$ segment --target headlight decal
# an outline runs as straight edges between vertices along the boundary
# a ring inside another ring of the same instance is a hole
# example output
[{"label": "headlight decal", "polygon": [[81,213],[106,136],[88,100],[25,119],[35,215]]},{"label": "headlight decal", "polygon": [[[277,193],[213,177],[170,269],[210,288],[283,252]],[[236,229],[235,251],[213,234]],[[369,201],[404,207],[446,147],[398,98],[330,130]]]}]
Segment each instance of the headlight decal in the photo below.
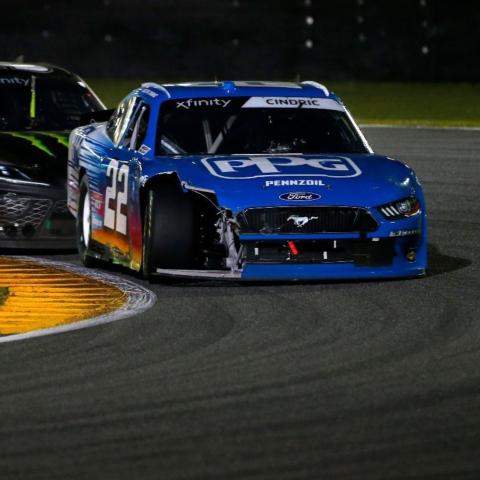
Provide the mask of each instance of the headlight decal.
[{"label": "headlight decal", "polygon": [[384,205],[379,207],[379,210],[386,219],[391,220],[396,220],[404,218],[408,218],[418,214],[421,210],[420,203],[416,197],[408,197],[401,200]]}]

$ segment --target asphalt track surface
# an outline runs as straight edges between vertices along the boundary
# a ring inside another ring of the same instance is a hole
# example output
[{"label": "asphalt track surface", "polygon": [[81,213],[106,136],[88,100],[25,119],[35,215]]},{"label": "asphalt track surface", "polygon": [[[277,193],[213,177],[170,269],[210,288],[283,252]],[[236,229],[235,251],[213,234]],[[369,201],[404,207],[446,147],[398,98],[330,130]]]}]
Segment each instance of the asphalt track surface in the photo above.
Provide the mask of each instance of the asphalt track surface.
[{"label": "asphalt track surface", "polygon": [[[193,282],[151,286],[160,299],[153,309],[137,317],[86,330],[0,345],[0,478],[5,479],[350,479],[480,479],[480,194],[480,131],[369,128],[365,132],[377,151],[397,156],[415,168],[424,183],[429,207],[431,267],[428,277],[416,280],[268,285],[247,285]],[[76,261],[73,255],[55,255],[58,260]]]}]

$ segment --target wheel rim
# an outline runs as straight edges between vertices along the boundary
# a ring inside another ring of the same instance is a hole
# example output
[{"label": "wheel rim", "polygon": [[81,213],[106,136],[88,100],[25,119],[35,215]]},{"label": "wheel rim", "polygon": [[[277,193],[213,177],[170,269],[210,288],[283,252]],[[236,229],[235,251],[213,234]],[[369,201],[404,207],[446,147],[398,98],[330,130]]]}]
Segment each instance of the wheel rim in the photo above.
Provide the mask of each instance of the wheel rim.
[{"label": "wheel rim", "polygon": [[87,191],[84,197],[83,210],[82,224],[83,232],[83,242],[86,248],[89,244],[90,234],[90,201],[89,192]]}]

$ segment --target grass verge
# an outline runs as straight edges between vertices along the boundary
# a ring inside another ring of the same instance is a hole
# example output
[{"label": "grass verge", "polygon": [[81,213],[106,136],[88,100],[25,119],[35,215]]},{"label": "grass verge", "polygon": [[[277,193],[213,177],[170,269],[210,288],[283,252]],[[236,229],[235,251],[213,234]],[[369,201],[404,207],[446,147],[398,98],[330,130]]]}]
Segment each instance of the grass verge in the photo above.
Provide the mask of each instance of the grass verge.
[{"label": "grass verge", "polygon": [[0,306],[4,304],[9,295],[9,288],[7,287],[0,287]]},{"label": "grass verge", "polygon": [[[455,84],[395,83],[340,82],[326,83],[329,88],[342,98],[358,122],[362,124],[373,124],[440,127],[480,127],[480,85],[463,83]],[[89,83],[92,87],[109,107],[115,106],[127,93],[141,84],[141,80],[90,79]]]}]

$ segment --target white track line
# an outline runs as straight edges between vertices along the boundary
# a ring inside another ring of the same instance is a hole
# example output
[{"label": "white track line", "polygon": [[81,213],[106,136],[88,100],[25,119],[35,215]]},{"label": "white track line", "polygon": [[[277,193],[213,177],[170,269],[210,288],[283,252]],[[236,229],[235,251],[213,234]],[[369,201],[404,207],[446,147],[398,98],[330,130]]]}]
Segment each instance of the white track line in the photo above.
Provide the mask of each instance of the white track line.
[{"label": "white track line", "polygon": [[4,343],[17,341],[32,338],[78,330],[108,323],[136,315],[145,311],[152,307],[157,301],[156,295],[151,291],[135,283],[125,279],[99,271],[89,269],[61,262],[29,257],[15,256],[13,258],[20,260],[26,260],[76,273],[104,282],[117,288],[126,293],[127,299],[126,303],[120,308],[110,313],[69,324],[18,334],[7,335],[0,337],[0,343]]},{"label": "white track line", "polygon": [[443,130],[466,131],[480,131],[480,127],[459,127],[437,126],[427,126],[403,125],[378,124],[377,124],[360,124],[360,128],[375,128],[398,129],[403,129],[426,130]]}]

